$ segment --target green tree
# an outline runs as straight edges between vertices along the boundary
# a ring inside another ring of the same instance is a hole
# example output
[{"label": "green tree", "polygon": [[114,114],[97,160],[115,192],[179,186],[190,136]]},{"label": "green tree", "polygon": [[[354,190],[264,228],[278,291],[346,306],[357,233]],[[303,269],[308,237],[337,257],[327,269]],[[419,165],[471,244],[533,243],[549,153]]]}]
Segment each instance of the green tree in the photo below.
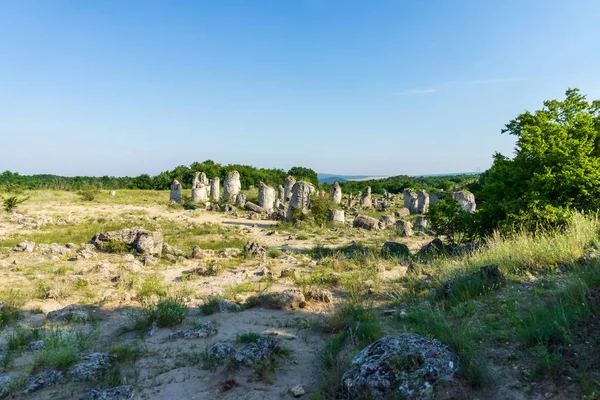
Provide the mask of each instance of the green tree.
[{"label": "green tree", "polygon": [[481,233],[489,233],[495,229],[523,228],[533,231],[561,226],[568,220],[569,210],[597,210],[600,206],[600,101],[588,102],[578,89],[568,89],[564,101],[553,100],[544,102],[544,108],[533,113],[526,112],[511,120],[502,131],[517,137],[514,159],[510,159],[498,153],[494,155],[494,164],[480,178],[481,189],[477,196],[484,200],[480,207]]},{"label": "green tree", "polygon": [[430,228],[434,231],[437,236],[443,235],[451,244],[460,245],[473,238],[474,224],[474,219],[473,215],[464,210],[460,205],[456,199],[448,196],[443,196],[436,205],[431,205],[426,215],[429,222]]},{"label": "green tree", "polygon": [[317,173],[313,170],[305,167],[301,167],[295,166],[288,171],[288,175],[292,176],[297,180],[301,180],[306,181],[318,186],[319,184]]}]

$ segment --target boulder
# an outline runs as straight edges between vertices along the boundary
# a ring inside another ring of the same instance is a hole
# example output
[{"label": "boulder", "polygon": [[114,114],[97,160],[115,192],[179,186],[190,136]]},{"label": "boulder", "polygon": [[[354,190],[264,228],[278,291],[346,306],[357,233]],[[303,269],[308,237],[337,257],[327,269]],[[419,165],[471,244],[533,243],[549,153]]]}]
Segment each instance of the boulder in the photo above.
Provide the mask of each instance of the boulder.
[{"label": "boulder", "polygon": [[10,387],[12,382],[13,382],[13,378],[7,375],[2,375],[4,376],[0,376],[0,398],[2,398],[7,395],[10,391]]},{"label": "boulder", "polygon": [[125,243],[125,244],[134,248],[138,253],[161,256],[163,247],[163,235],[161,232],[145,230],[140,228],[132,228],[102,233],[97,235],[92,238],[91,243],[101,248],[104,243],[113,241]]},{"label": "boulder", "polygon": [[241,189],[240,175],[239,172],[234,170],[227,174],[225,178],[223,186],[224,192],[224,196],[227,200],[234,201],[239,193]]},{"label": "boulder", "polygon": [[409,237],[413,235],[413,229],[412,224],[408,221],[402,220],[398,220],[395,225],[396,227],[397,234],[401,236],[402,237]]},{"label": "boulder", "polygon": [[384,256],[390,256],[392,257],[409,255],[410,251],[407,245],[396,242],[388,241],[384,243],[380,253]]},{"label": "boulder", "polygon": [[344,210],[331,210],[330,213],[330,220],[334,223],[340,224],[344,224],[345,222],[345,214]]},{"label": "boulder", "polygon": [[372,217],[360,214],[355,217],[355,218],[353,222],[353,227],[358,228],[362,228],[371,230],[375,229],[379,229],[379,221],[376,219]]},{"label": "boulder", "polygon": [[207,338],[213,336],[217,334],[217,329],[215,329],[211,321],[207,321],[200,323],[197,327],[193,329],[181,330],[177,330],[172,332],[168,335],[168,339],[174,339],[183,338],[187,339],[192,338]]},{"label": "boulder", "polygon": [[265,258],[266,256],[266,252],[265,248],[259,245],[258,243],[254,242],[250,242],[245,245],[243,252],[247,257]]},{"label": "boulder", "polygon": [[381,229],[385,229],[389,227],[394,225],[396,222],[395,218],[393,216],[387,215],[383,215],[380,219],[380,227]]},{"label": "boulder", "polygon": [[133,399],[134,394],[134,390],[132,386],[128,385],[125,385],[117,387],[105,389],[94,388],[86,395],[80,398],[79,400],[129,400]]},{"label": "boulder", "polygon": [[234,364],[235,363],[241,364],[249,367],[260,361],[267,359],[277,350],[281,347],[280,342],[271,336],[264,336],[248,344],[243,348],[235,353],[233,357]]},{"label": "boulder", "polygon": [[330,193],[330,201],[334,203],[335,204],[340,204],[342,200],[342,191],[340,186],[338,182],[337,181],[331,186]]},{"label": "boulder", "polygon": [[420,252],[427,254],[440,254],[444,252],[445,252],[445,247],[442,241],[438,238],[434,238],[433,240],[421,248]]},{"label": "boulder", "polygon": [[24,241],[12,247],[13,252],[14,251],[21,252],[25,252],[32,253],[36,246],[36,244],[30,241]]},{"label": "boulder", "polygon": [[80,362],[70,367],[67,371],[67,376],[72,380],[77,382],[88,381],[95,381],[102,377],[103,372],[110,368],[110,355],[103,353],[90,353],[82,355]]},{"label": "boulder", "polygon": [[439,382],[448,382],[452,380],[458,369],[458,356],[447,347],[438,341],[419,335],[411,333],[405,333],[398,336],[386,336],[363,349],[354,359],[342,379],[343,386],[350,398],[381,400],[393,398],[401,398],[419,400],[434,400],[434,387]]},{"label": "boulder", "polygon": [[410,211],[408,208],[404,207],[403,207],[398,210],[394,212],[395,217],[402,217],[410,215]]},{"label": "boulder", "polygon": [[288,289],[281,292],[274,292],[270,293],[264,292],[258,296],[258,302],[266,307],[277,309],[290,310],[294,310],[300,308],[304,308],[306,305],[306,300],[302,292],[296,289]]},{"label": "boulder", "polygon": [[36,375],[31,377],[25,382],[25,386],[24,393],[29,394],[41,389],[48,387],[53,386],[63,381],[64,377],[64,373],[55,369],[51,368],[52,369],[47,369]]},{"label": "boulder", "polygon": [[245,207],[247,196],[246,194],[240,193],[235,197],[235,201],[236,205],[237,206],[241,208]]},{"label": "boulder", "polygon": [[461,207],[466,211],[470,213],[474,213],[476,209],[476,204],[474,195],[468,191],[460,191],[452,193],[452,197],[457,200]]}]

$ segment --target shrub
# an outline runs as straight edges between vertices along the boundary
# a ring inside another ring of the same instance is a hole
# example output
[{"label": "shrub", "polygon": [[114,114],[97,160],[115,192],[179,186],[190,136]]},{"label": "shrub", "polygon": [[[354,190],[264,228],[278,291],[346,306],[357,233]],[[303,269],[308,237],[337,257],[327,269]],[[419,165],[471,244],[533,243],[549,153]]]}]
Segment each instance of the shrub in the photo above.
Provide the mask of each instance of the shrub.
[{"label": "shrub", "polygon": [[268,257],[273,258],[277,258],[281,256],[282,254],[281,250],[278,248],[270,248],[267,253]]},{"label": "shrub", "polygon": [[18,205],[28,200],[29,198],[30,197],[20,198],[17,196],[12,196],[7,198],[3,199],[3,206],[5,211],[10,213],[11,212],[15,210]]},{"label": "shrub", "polygon": [[162,327],[173,327],[179,325],[184,319],[188,311],[182,299],[178,297],[168,297],[161,300],[155,305],[148,306],[145,311],[148,317],[149,324],[155,322]]},{"label": "shrub", "polygon": [[431,205],[427,214],[427,219],[429,220],[431,228],[437,236],[444,235],[453,244],[459,245],[467,241],[472,239],[474,230],[474,221],[473,216],[462,208],[456,199],[446,196],[439,200],[438,204]]},{"label": "shrub", "polygon": [[85,201],[93,201],[100,192],[100,191],[97,187],[93,186],[88,186],[78,191],[78,193],[81,199]]},{"label": "shrub", "polygon": [[248,343],[253,342],[257,340],[261,337],[261,335],[253,332],[250,332],[246,333],[238,334],[236,340],[239,343]]}]

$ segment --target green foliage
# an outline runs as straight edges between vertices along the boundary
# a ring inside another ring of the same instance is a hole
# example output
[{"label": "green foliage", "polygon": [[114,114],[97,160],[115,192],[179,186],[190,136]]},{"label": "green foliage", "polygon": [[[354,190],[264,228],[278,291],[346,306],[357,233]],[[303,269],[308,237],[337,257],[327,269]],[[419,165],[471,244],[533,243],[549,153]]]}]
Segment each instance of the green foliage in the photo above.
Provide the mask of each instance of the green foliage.
[{"label": "green foliage", "polygon": [[0,292],[0,302],[2,305],[0,308],[0,331],[6,326],[15,321],[20,317],[20,311],[21,307],[25,304],[25,298],[22,292],[14,289],[5,289]]},{"label": "green foliage", "polygon": [[157,274],[151,274],[146,277],[141,283],[138,291],[138,295],[141,300],[143,300],[153,295],[161,297],[166,295],[166,290],[165,285],[161,277]]},{"label": "green foliage", "polygon": [[480,177],[481,190],[476,195],[480,202],[481,232],[487,234],[498,228],[507,231],[522,228],[533,232],[563,226],[568,223],[569,209],[596,211],[600,206],[600,101],[589,102],[577,89],[568,89],[565,100],[545,101],[543,109],[533,112],[525,112],[509,122],[501,132],[514,135],[517,139],[515,156],[512,160],[500,154],[495,154],[493,166]]},{"label": "green foliage", "polygon": [[305,181],[309,182],[318,187],[319,185],[318,177],[317,173],[313,170],[308,168],[295,166],[291,168],[288,172],[288,174],[294,177],[297,181]]},{"label": "green foliage", "polygon": [[14,330],[8,337],[6,344],[7,351],[16,351],[21,350],[34,341],[37,341],[41,339],[41,333],[40,329],[36,328],[32,329],[27,329],[20,326],[16,326]]},{"label": "green foliage", "polygon": [[273,247],[274,248],[270,248],[267,252],[267,256],[271,258],[277,258],[281,256],[282,254],[281,250],[279,248]]},{"label": "green foliage", "polygon": [[373,194],[381,194],[385,191],[392,193],[401,193],[406,188],[411,188],[417,190],[424,189],[430,192],[438,191],[442,189],[446,191],[462,189],[468,187],[476,182],[478,178],[479,174],[462,174],[458,175],[435,176],[421,177],[411,177],[404,175],[395,176],[381,179],[357,181],[350,181],[339,184],[345,193],[353,193],[364,192],[367,187],[371,187]]},{"label": "green foliage", "polygon": [[235,340],[239,343],[248,343],[253,342],[259,339],[261,336],[260,334],[252,332],[248,332],[246,333],[238,334]]},{"label": "green foliage", "polygon": [[430,228],[434,231],[437,236],[441,235],[446,236],[447,240],[452,244],[459,245],[471,239],[473,235],[474,225],[473,216],[462,208],[456,199],[448,196],[443,196],[436,205],[431,205],[427,214],[427,218],[430,224]]},{"label": "green foliage", "polygon": [[109,354],[113,355],[117,361],[122,362],[135,362],[140,356],[140,352],[139,348],[126,345],[118,345],[110,348],[109,350]]},{"label": "green foliage", "polygon": [[100,191],[101,190],[94,186],[86,186],[86,187],[78,191],[78,193],[81,199],[85,201],[93,201],[97,196],[100,192]]},{"label": "green foliage", "polygon": [[44,339],[45,347],[37,353],[34,363],[37,366],[50,366],[62,370],[66,369],[78,361],[79,361],[79,353],[89,347],[91,341],[94,337],[94,332],[79,332],[75,333],[70,331],[63,331],[57,330],[52,332],[49,336]]},{"label": "green foliage", "polygon": [[147,313],[149,322],[157,322],[160,327],[173,327],[179,325],[184,319],[188,311],[182,299],[178,297],[168,297],[161,300],[154,306],[147,307],[146,312]]},{"label": "green foliage", "polygon": [[3,206],[5,211],[10,213],[11,212],[15,210],[18,205],[28,200],[29,198],[30,197],[20,198],[17,196],[12,196],[7,198],[3,199]]},{"label": "green foliage", "polygon": [[226,299],[222,296],[209,296],[207,299],[206,303],[200,307],[201,310],[203,314],[207,315],[211,315],[218,311],[219,307],[219,303]]},{"label": "green foliage", "polygon": [[318,196],[312,196],[311,201],[311,208],[310,212],[315,222],[320,225],[329,223],[330,219],[330,213],[335,207],[334,203],[330,201],[328,195]]}]

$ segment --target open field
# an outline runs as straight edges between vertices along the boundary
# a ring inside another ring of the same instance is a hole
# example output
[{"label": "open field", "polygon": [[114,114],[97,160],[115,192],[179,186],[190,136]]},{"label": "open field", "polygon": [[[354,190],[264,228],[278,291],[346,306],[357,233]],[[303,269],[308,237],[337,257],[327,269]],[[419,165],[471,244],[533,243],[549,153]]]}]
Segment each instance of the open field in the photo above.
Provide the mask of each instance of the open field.
[{"label": "open field", "polygon": [[[60,399],[83,398],[94,388],[128,387],[132,392],[117,398],[156,399],[271,399],[288,398],[323,399],[354,398],[346,392],[343,376],[357,352],[384,336],[412,332],[441,341],[456,357],[452,379],[435,383],[432,393],[413,398],[465,399],[567,399],[600,397],[600,328],[598,321],[600,301],[599,220],[577,216],[566,232],[533,237],[523,234],[509,238],[493,237],[477,249],[457,248],[436,253],[421,250],[434,239],[429,230],[417,230],[411,237],[400,237],[395,229],[367,230],[345,225],[293,224],[264,219],[240,209],[233,213],[184,208],[169,202],[169,191],[122,190],[112,197],[104,190],[92,201],[83,201],[75,192],[31,191],[23,194],[31,197],[11,213],[0,213],[0,395],[12,399]],[[111,241],[104,248],[88,244],[95,234],[137,227],[162,234],[165,244],[160,255],[148,255]],[[477,273],[480,267],[497,263],[504,278],[491,284]],[[396,360],[398,370],[414,371],[422,361]],[[409,251],[381,251],[387,241],[406,245]],[[378,217],[393,213],[394,208],[381,212],[370,210],[361,213]],[[23,249],[18,246],[27,241],[36,245]],[[251,242],[259,245],[259,251],[248,250]],[[247,199],[258,196],[254,190]]]}]

